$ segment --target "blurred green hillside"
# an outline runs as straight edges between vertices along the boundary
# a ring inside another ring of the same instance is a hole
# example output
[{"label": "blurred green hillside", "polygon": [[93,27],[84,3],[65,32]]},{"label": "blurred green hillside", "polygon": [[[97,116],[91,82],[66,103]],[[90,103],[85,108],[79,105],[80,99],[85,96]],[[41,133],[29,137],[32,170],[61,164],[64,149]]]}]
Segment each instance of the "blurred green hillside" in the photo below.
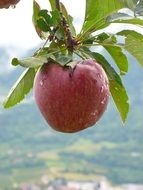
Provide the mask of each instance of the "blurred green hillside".
[{"label": "blurred green hillside", "polygon": [[[100,122],[96,126],[75,134],[63,134],[52,130],[43,119],[36,106],[32,97],[32,92],[30,95],[23,103],[9,110],[4,110],[1,105],[0,110],[0,188],[7,189],[12,189],[13,184],[26,182],[27,183],[35,182],[40,183],[41,177],[47,174],[50,180],[56,177],[64,177],[68,179],[78,179],[83,180],[92,179],[96,179],[96,176],[106,176],[111,182],[116,184],[131,183],[143,183],[143,115],[143,71],[141,67],[135,63],[134,59],[130,57],[130,71],[128,75],[124,77],[125,86],[127,87],[131,104],[131,108],[129,116],[125,126],[123,126],[115,107],[111,100],[107,110]],[[0,99],[1,103],[4,96],[6,96],[11,86],[23,70],[17,68],[8,73],[0,75]],[[3,68],[4,61],[0,58],[0,67]],[[9,57],[3,53],[3,57]]]}]

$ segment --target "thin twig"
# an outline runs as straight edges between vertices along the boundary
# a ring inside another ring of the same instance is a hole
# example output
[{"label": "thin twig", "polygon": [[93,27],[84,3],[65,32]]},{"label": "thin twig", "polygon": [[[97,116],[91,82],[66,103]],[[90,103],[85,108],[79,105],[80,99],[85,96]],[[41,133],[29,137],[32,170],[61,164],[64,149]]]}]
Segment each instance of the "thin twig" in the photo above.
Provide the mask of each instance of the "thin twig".
[{"label": "thin twig", "polygon": [[58,0],[56,0],[56,7],[59,12],[61,12],[60,5],[60,1]]},{"label": "thin twig", "polygon": [[67,40],[67,48],[71,54],[72,52],[73,54],[74,48],[74,47],[78,45],[78,44],[77,40],[73,37],[66,19],[62,13],[60,4],[60,0],[56,0],[56,7],[59,12],[60,12],[61,18],[61,24],[64,30]]}]

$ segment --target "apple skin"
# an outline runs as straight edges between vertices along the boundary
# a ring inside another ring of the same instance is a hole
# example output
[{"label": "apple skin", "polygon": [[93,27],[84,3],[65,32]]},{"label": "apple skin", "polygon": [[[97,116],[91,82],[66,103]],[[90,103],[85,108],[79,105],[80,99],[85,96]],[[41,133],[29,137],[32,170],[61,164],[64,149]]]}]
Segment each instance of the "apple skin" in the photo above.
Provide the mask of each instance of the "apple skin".
[{"label": "apple skin", "polygon": [[80,61],[72,71],[67,67],[63,67],[58,64],[52,63],[44,64],[38,72],[35,78],[34,85],[34,94],[36,102],[42,114],[46,120],[49,125],[56,130],[60,132],[70,133],[77,132],[89,127],[93,126],[100,118],[106,109],[109,97],[109,82],[105,72],[101,66],[94,60],[88,59],[89,60]]},{"label": "apple skin", "polygon": [[1,10],[3,8],[8,8],[12,5],[16,5],[20,0],[0,0],[0,6]]}]

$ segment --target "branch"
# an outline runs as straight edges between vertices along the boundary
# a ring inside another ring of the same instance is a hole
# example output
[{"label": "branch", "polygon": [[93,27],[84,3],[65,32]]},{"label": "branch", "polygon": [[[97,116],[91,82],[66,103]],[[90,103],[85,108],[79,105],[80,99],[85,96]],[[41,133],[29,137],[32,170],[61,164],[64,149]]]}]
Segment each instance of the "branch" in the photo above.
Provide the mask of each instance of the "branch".
[{"label": "branch", "polygon": [[56,1],[56,5],[57,11],[58,9],[60,13],[61,12],[60,5],[60,0],[54,0]]},{"label": "branch", "polygon": [[67,38],[67,47],[70,52],[73,52],[74,50],[74,46],[77,46],[78,44],[78,43],[72,35],[68,24],[66,19],[62,13],[60,4],[60,0],[55,0],[56,2],[56,7],[59,12],[60,12],[61,18],[61,23],[64,30],[65,34]]}]

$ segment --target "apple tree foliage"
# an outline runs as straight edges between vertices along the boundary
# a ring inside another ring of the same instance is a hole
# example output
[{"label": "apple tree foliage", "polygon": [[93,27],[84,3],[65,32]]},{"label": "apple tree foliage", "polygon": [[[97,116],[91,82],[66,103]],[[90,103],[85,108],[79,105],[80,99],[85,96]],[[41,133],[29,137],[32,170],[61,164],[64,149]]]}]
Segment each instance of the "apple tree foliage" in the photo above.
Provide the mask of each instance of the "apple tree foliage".
[{"label": "apple tree foliage", "polygon": [[[32,56],[21,60],[13,57],[12,65],[17,66],[19,65],[25,67],[25,71],[20,77],[9,93],[4,103],[4,107],[7,108],[12,107],[24,99],[24,98],[32,88],[35,75],[38,69],[45,63],[50,60],[51,60],[65,66],[72,62],[74,66],[75,59],[86,59],[91,58],[97,60],[98,63],[102,65],[109,79],[110,89],[111,95],[123,122],[125,122],[129,111],[129,102],[127,93],[122,81],[122,76],[127,74],[129,61],[127,56],[130,54],[135,57],[138,63],[143,67],[143,4],[143,0],[86,0],[85,18],[80,33],[77,34],[76,30],[73,24],[73,18],[68,13],[63,3],[55,0],[49,0],[51,6],[51,10],[41,9],[39,4],[34,0],[33,3],[33,23],[36,31],[39,36],[44,42],[43,46],[38,49]],[[112,58],[112,60],[108,60],[104,54],[96,47],[102,47]],[[111,24],[118,28],[118,30],[109,33],[106,29]],[[110,62],[114,62],[115,66]]]}]

